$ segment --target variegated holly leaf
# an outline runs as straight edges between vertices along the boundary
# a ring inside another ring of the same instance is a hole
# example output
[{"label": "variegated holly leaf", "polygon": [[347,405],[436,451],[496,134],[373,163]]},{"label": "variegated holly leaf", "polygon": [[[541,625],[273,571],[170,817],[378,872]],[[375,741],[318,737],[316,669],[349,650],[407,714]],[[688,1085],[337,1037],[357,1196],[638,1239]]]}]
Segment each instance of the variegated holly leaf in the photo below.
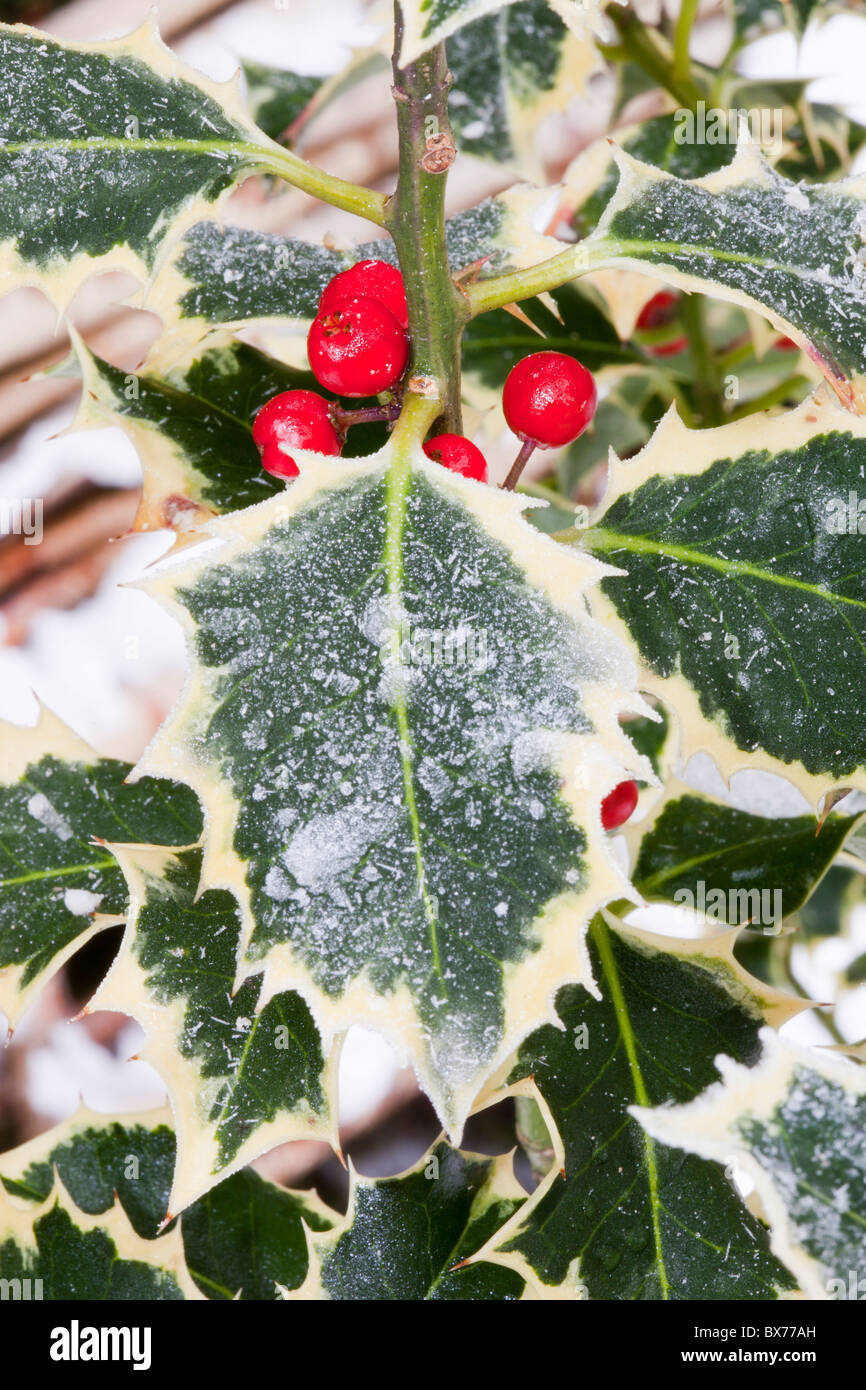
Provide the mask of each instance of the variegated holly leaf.
[{"label": "variegated holly leaf", "polygon": [[306,1003],[294,992],[282,991],[260,1004],[261,975],[250,976],[236,990],[235,975],[241,930],[240,910],[232,894],[222,888],[199,892],[200,850],[178,853],[142,846],[112,847],[127,880],[130,901],[129,919],[120,952],[89,1007],[130,1013],[143,1027],[147,1041],[136,1055],[152,1064],[166,1083],[177,1133],[177,1167],[169,1205],[174,1212],[181,1211],[219,1181],[276,1144],[303,1138],[330,1140],[335,1136],[329,1118],[336,1066],[325,1066],[318,1034]]},{"label": "variegated holly leaf", "polygon": [[[116,1121],[86,1110],[0,1158],[0,1183],[13,1200],[41,1203],[50,1195],[56,1172],[64,1189],[80,1211],[94,1217],[109,1211],[119,1203],[141,1240],[165,1242],[164,1226],[175,1163],[175,1137],[167,1109],[127,1115]],[[209,1299],[274,1300],[277,1283],[292,1289],[304,1281],[308,1268],[306,1231],[325,1231],[338,1217],[311,1193],[291,1192],[264,1180],[247,1168],[224,1181],[184,1211],[180,1225],[187,1269],[199,1290]]]},{"label": "variegated holly leaf", "polygon": [[[697,179],[729,166],[735,153],[738,132],[735,127],[730,140],[712,141],[682,139],[688,132],[685,122],[693,113],[683,110],[660,115],[616,131],[617,147],[631,157],[682,179]],[[576,157],[564,174],[561,207],[581,236],[585,236],[596,227],[616,191],[620,176],[614,147],[607,137],[596,141]]]},{"label": "variegated holly leaf", "polygon": [[773,818],[751,814],[699,794],[673,786],[649,823],[644,822],[627,833],[635,855],[632,882],[647,900],[672,902],[730,926],[753,924],[768,933],[778,933],[782,921],[803,906],[862,817],[831,813],[819,828],[813,816]]},{"label": "variegated holly leaf", "polygon": [[626,464],[615,463],[598,524],[582,533],[586,545],[628,573],[604,580],[593,606],[617,631],[631,635],[646,668],[645,686],[680,717],[684,757],[699,749],[708,750],[726,775],[744,766],[763,767],[791,778],[815,803],[831,786],[866,786],[866,730],[862,716],[866,690],[866,585],[860,525],[866,530],[866,501],[860,501],[866,467],[866,422],[826,400],[811,400],[781,417],[755,416],[715,429],[689,432],[671,412],[642,453]]},{"label": "variegated holly leaf", "polygon": [[169,1232],[157,1242],[144,1240],[137,1235],[117,1202],[97,1217],[80,1211],[59,1182],[39,1204],[11,1197],[0,1183],[0,1283],[4,1298],[52,1301],[116,1301],[201,1299],[187,1269],[179,1230]]},{"label": "variegated holly leaf", "polygon": [[5,289],[24,284],[38,285],[59,307],[65,307],[88,276],[108,270],[127,270],[146,280],[167,240],[200,219],[232,185],[258,169],[293,159],[259,132],[244,110],[235,83],[217,84],[180,62],[160,41],[150,21],[129,37],[93,44],[62,43],[25,27],[0,26],[0,272]]},{"label": "variegated holly leaf", "polygon": [[303,74],[250,61],[243,61],[242,68],[245,81],[247,107],[257,126],[274,140],[278,140],[305,110],[327,79],[323,77]]},{"label": "variegated holly leaf", "polygon": [[563,112],[569,101],[584,91],[589,75],[601,64],[594,46],[576,38],[546,0],[518,0],[476,20],[454,33],[447,43],[448,65],[454,79],[448,97],[450,118],[458,150],[497,164],[516,168],[532,178],[540,178],[541,166],[536,146],[538,127],[547,114]]},{"label": "variegated holly leaf", "polygon": [[195,663],[186,693],[136,772],[181,772],[205,799],[209,826],[201,888],[232,888],[243,908],[245,969],[265,969],[264,1000],[289,987],[305,995],[327,1046],[350,1023],[365,1023],[386,1033],[410,1058],[448,1125],[457,1130],[482,1080],[548,1012],[554,982],[586,978],[582,929],[597,904],[624,889],[600,828],[599,801],[629,767],[643,765],[617,723],[617,714],[643,705],[633,691],[630,657],[586,616],[585,592],[605,571],[596,562],[541,535],[520,516],[527,500],[462,479],[426,459],[412,436],[414,405],[379,454],[355,462],[299,453],[300,475],[285,493],[257,507],[210,522],[206,530],[223,542],[148,586],[186,627]]},{"label": "variegated holly leaf", "polygon": [[[400,50],[400,65],[404,66],[415,61],[423,52],[455,34],[469,24],[512,4],[515,0],[399,0],[402,16],[402,40]],[[588,44],[592,42],[593,34],[600,31],[602,21],[600,0],[549,0],[549,5],[578,39]],[[390,7],[386,6],[382,10],[383,16]]]},{"label": "variegated holly leaf", "polygon": [[[206,221],[196,224],[180,239],[149,289],[144,303],[175,333],[197,341],[210,325],[239,325],[279,319],[282,326],[306,327],[315,315],[324,288],[336,274],[362,259],[375,258],[397,264],[396,248],[388,236],[340,250],[294,238]],[[547,191],[517,187],[450,218],[446,224],[446,241],[450,265],[455,273],[482,262],[479,271],[483,276],[526,267],[561,250],[559,242],[533,229],[532,216],[548,197]]]},{"label": "variegated holly leaf", "polygon": [[862,1272],[866,1255],[866,1154],[862,1138],[866,1121],[866,1072],[863,1067],[826,1049],[807,1050],[785,1042],[768,1029],[761,1034],[765,1052],[758,1067],[745,1067],[725,1054],[716,1060],[723,1079],[687,1106],[648,1109],[645,1101],[631,1111],[652,1141],[676,1145],[707,1160],[735,1164],[751,1177],[770,1225],[772,1250],[794,1274],[803,1293],[809,1299],[862,1298]]},{"label": "variegated holly leaf", "polygon": [[311,375],[292,368],[245,343],[220,334],[197,344],[185,360],[164,367],[157,354],[135,374],[125,373],[89,352],[79,338],[75,342],[82,373],[82,398],[75,424],[80,429],[120,425],[136,447],[142,466],[142,496],[134,523],[135,531],[174,527],[180,534],[191,533],[207,517],[251,505],[284,490],[284,481],[264,471],[251,432],[256,413],[278,392],[316,385]]},{"label": "variegated holly leaf", "polygon": [[751,141],[742,141],[733,162],[720,172],[695,180],[679,179],[618,152],[621,175],[618,188],[595,232],[574,249],[575,264],[583,267],[618,266],[649,273],[688,291],[699,290],[762,312],[778,330],[811,352],[845,400],[866,405],[861,380],[866,369],[866,267],[862,233],[866,223],[865,184],[862,176],[828,184],[794,184],[774,172]]},{"label": "variegated holly leaf", "polygon": [[714,1079],[713,1057],[720,1045],[745,1062],[756,1060],[762,1016],[782,1021],[801,1005],[752,979],[733,959],[733,933],[701,941],[666,938],[596,918],[589,930],[593,968],[601,993],[599,1000],[577,985],[558,991],[557,1026],[547,1025],[525,1040],[504,1091],[537,1096],[548,1124],[555,1152],[551,1171],[516,1218],[477,1254],[480,1260],[504,1261],[519,1270],[532,1271],[553,1294],[627,1300],[774,1298],[791,1281],[769,1251],[766,1231],[742,1205],[721,1163],[684,1158],[677,1149],[646,1139],[628,1107],[691,1098]]},{"label": "variegated holly leaf", "polygon": [[508,1301],[536,1297],[533,1277],[492,1263],[463,1263],[522,1207],[527,1195],[514,1178],[511,1154],[496,1158],[464,1153],[439,1141],[411,1169],[393,1178],[361,1179],[353,1170],[348,1213],[331,1231],[310,1237],[310,1269],[304,1284],[286,1295],[289,1299],[434,1301],[463,1300]]},{"label": "variegated holly leaf", "polygon": [[148,779],[127,786],[128,763],[98,757],[51,713],[44,710],[35,728],[4,725],[0,733],[0,1008],[12,1026],[34,994],[94,933],[126,913],[127,897],[124,879],[104,841],[112,839],[138,839],[158,844],[186,844],[198,840],[202,827],[200,808],[192,791],[175,783]]}]

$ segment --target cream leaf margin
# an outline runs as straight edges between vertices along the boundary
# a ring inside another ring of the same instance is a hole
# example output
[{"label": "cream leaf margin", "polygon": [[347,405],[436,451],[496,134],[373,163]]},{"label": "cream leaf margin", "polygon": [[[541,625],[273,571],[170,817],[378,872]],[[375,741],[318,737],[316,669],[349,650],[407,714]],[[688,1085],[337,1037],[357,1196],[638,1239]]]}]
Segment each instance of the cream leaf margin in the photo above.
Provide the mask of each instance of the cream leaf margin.
[{"label": "cream leaf margin", "polygon": [[[266,960],[248,964],[243,957],[255,927],[244,865],[232,847],[238,807],[226,782],[192,756],[187,735],[207,713],[213,675],[194,663],[179,701],[132,774],[132,781],[146,774],[181,779],[196,791],[205,809],[206,831],[200,893],[211,887],[230,889],[241,907],[243,926],[237,983],[265,967],[259,1009],[282,990],[294,989],[306,999],[327,1050],[353,1023],[380,1031],[402,1058],[408,1058],[451,1133],[459,1133],[480,1087],[534,1028],[556,1018],[553,1001],[558,985],[573,980],[594,991],[584,938],[585,929],[594,912],[614,898],[638,900],[611,853],[600,819],[600,803],[627,770],[653,784],[656,779],[648,761],[640,756],[618,724],[619,714],[649,712],[635,689],[635,668],[628,650],[591,620],[587,610],[586,592],[604,576],[619,572],[581,551],[566,551],[523,519],[528,500],[463,478],[437,467],[413,445],[410,464],[446,496],[463,504],[492,538],[502,544],[532,586],[587,634],[605,674],[605,682],[581,688],[581,699],[596,733],[563,737],[555,767],[562,777],[563,793],[587,835],[588,886],[581,892],[569,891],[554,898],[533,925],[540,949],[504,970],[504,1032],[494,1057],[472,1081],[446,1089],[431,1063],[413,999],[404,985],[385,998],[374,990],[364,971],[335,1002],[324,995],[288,943],[272,948]],[[384,475],[394,456],[394,440],[365,460],[328,460],[319,455],[294,451],[301,473],[283,495],[208,523],[201,534],[221,543],[216,550],[184,551],[180,562],[140,585],[180,622],[191,650],[197,628],[176,594],[179,585],[188,585],[213,562],[229,563],[252,547],[277,523],[290,519],[328,490]]]},{"label": "cream leaf margin", "polygon": [[[604,515],[616,500],[660,475],[700,475],[715,461],[762,449],[774,452],[802,447],[809,439],[829,431],[840,431],[866,440],[866,419],[843,409],[824,386],[794,409],[778,414],[763,413],[713,428],[692,431],[683,423],[673,404],[644,448],[628,461],[621,461],[611,449],[607,489],[586,530],[603,523]],[[866,791],[866,767],[835,781],[828,774],[812,774],[799,762],[787,763],[760,749],[750,753],[739,749],[716,721],[707,719],[701,710],[698,695],[679,673],[663,678],[641,663],[640,688],[657,697],[676,717],[679,759],[684,765],[695,752],[708,752],[728,785],[734,772],[757,768],[783,777],[797,787],[816,810],[832,787],[843,783]],[[623,641],[631,642],[628,627],[619,616],[613,603],[597,588],[590,596],[591,612]]]},{"label": "cream leaf margin", "polygon": [[734,1129],[737,1120],[745,1116],[769,1120],[789,1093],[796,1070],[804,1068],[817,1073],[855,1100],[866,1094],[866,1070],[831,1048],[808,1049],[791,1043],[768,1028],[760,1030],[764,1053],[758,1064],[749,1068],[721,1054],[715,1062],[723,1078],[688,1105],[666,1108],[630,1107],[630,1112],[652,1138],[710,1159],[738,1165],[752,1180],[770,1226],[772,1251],[794,1273],[806,1298],[825,1301],[831,1297],[825,1283],[827,1273],[821,1264],[802,1247],[778,1186],[749,1150]]}]

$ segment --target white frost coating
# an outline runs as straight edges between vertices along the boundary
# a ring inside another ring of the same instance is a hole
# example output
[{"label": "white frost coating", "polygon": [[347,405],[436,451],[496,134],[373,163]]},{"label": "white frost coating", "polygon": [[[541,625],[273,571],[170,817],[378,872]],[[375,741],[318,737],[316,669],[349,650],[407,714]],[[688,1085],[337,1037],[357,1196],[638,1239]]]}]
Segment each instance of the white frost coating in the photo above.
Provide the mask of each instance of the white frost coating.
[{"label": "white frost coating", "polygon": [[385,833],[400,815],[398,809],[392,806],[359,803],[347,808],[315,816],[294,835],[282,857],[286,866],[297,882],[315,892],[323,891],[354,866],[369,847]]},{"label": "white frost coating", "polygon": [[82,889],[70,888],[65,891],[64,898],[64,906],[75,916],[85,916],[95,912],[102,901],[104,895],[95,893]]},{"label": "white frost coating", "polygon": [[64,842],[73,837],[73,830],[66,820],[53,806],[42,792],[31,795],[27,803],[27,810],[30,815]]},{"label": "white frost coating", "polygon": [[530,729],[517,735],[512,742],[511,759],[515,774],[521,778],[534,771],[550,769],[556,766],[560,759],[565,742],[562,734],[542,729]]}]

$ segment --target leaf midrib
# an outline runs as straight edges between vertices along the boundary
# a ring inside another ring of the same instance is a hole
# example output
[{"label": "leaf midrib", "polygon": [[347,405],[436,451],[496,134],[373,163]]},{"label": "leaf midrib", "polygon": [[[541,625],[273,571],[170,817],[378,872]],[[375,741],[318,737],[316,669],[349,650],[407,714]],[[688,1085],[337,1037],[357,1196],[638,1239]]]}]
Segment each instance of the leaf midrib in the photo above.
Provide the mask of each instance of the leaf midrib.
[{"label": "leaf midrib", "polygon": [[[447,997],[449,993],[441,962],[438,938],[438,917],[427,887],[420,822],[415,795],[411,732],[409,726],[407,703],[403,689],[397,688],[391,702],[396,720],[404,793],[414,848],[418,886],[428,924],[433,966]],[[386,532],[383,556],[387,580],[387,593],[394,604],[401,604],[403,588],[403,545],[408,495],[411,477],[409,462],[400,450],[396,450],[388,472],[386,489]]]},{"label": "leaf midrib", "polygon": [[632,553],[665,556],[683,563],[709,568],[729,576],[742,575],[773,585],[795,589],[830,603],[841,603],[866,610],[866,601],[837,593],[823,586],[764,569],[747,561],[727,559],[674,542],[652,540],[646,537],[613,531],[603,527],[593,527],[585,533],[587,543],[591,548],[605,551],[623,549]]},{"label": "leaf midrib", "polygon": [[[651,1102],[643,1077],[637,1053],[637,1044],[611,944],[608,929],[597,917],[590,925],[589,931],[597,950],[604,975],[610,990],[610,998],[616,1015],[618,1027],[626,1052],[636,1100],[641,1107],[650,1108]],[[643,1137],[656,1262],[663,1299],[667,1300],[670,1295],[670,1286],[666,1272],[662,1243],[658,1176],[653,1139],[644,1130]]]},{"label": "leaf midrib", "polygon": [[0,156],[23,154],[39,151],[60,152],[82,152],[96,149],[108,151],[143,152],[164,151],[174,153],[237,153],[252,161],[258,158],[267,158],[267,150],[243,140],[193,139],[181,137],[143,137],[91,136],[87,137],[62,137],[2,143],[0,147]]}]

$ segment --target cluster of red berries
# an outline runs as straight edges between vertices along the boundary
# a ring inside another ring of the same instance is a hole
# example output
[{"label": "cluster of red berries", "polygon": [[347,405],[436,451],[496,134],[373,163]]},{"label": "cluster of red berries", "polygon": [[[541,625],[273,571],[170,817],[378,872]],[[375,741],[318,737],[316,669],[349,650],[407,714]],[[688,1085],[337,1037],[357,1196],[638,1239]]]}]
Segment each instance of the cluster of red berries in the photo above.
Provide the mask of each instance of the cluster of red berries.
[{"label": "cluster of red berries", "polygon": [[[311,370],[322,385],[340,396],[357,398],[387,392],[397,385],[407,366],[409,351],[407,303],[401,273],[387,263],[368,259],[335,276],[324,291],[307,339]],[[558,448],[573,442],[589,424],[596,410],[596,387],[591,373],[572,357],[553,351],[542,351],[523,358],[509,373],[503,391],[503,410],[509,427],[523,442],[520,456],[525,461],[533,448]],[[328,455],[341,455],[346,425],[353,422],[352,414],[308,389],[277,394],[256,416],[252,434],[268,473],[291,478],[299,471],[288,450],[298,448]],[[443,433],[423,445],[426,455],[450,470],[480,482],[487,482],[487,462],[478,447],[461,435]],[[606,830],[616,829],[630,817],[637,803],[637,783],[628,780],[615,788],[601,803],[601,821]],[[377,411],[354,413],[367,419]]]},{"label": "cluster of red berries", "polygon": [[[341,397],[357,398],[388,392],[399,383],[409,360],[408,311],[402,276],[394,266],[378,260],[366,260],[336,275],[324,290],[307,339],[309,366],[320,384]],[[528,448],[555,448],[574,441],[588,425],[595,411],[596,394],[593,376],[573,358],[551,351],[532,354],[513,367],[504,386],[503,407],[508,424]],[[342,452],[346,428],[360,418],[375,418],[377,411],[350,413],[313,391],[294,390],[275,396],[256,416],[252,433],[266,471],[281,477],[295,477],[299,470],[289,451],[294,448],[335,456]],[[487,482],[487,462],[479,449],[463,436],[445,433],[433,437],[423,447],[428,457],[467,478]]]}]

